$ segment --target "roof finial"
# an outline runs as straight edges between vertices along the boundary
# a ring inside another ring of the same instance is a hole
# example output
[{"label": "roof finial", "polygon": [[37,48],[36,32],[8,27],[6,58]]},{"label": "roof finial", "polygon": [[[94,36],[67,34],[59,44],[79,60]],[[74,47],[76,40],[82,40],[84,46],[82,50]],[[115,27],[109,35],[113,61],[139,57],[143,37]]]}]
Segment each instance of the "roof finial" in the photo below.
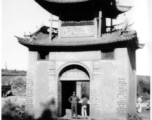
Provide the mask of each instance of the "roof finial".
[{"label": "roof finial", "polygon": [[7,60],[5,64],[5,68],[7,71]]},{"label": "roof finial", "polygon": [[41,27],[44,26],[44,22],[42,22],[41,25]]},{"label": "roof finial", "polygon": [[24,32],[24,37],[28,37],[29,36],[25,33],[27,32]]},{"label": "roof finial", "polygon": [[25,33],[27,32],[24,32],[24,37],[28,37],[30,36]]},{"label": "roof finial", "polygon": [[49,41],[53,40],[52,39],[52,24],[53,20],[52,22],[53,18],[53,15],[51,13],[50,17],[50,21],[49,19],[50,23],[50,28],[49,37]]},{"label": "roof finial", "polygon": [[24,32],[24,37],[26,34],[26,32]]}]

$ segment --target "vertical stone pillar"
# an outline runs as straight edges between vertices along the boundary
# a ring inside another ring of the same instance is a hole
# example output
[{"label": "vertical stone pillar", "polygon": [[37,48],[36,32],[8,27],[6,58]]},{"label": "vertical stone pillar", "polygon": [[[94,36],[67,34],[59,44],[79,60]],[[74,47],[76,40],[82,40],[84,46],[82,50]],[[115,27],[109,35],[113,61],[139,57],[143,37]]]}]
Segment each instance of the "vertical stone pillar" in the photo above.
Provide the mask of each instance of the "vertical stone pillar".
[{"label": "vertical stone pillar", "polygon": [[101,100],[100,99],[100,88],[99,90],[100,86],[100,81],[99,83],[100,79],[100,72],[99,74],[100,68],[99,63],[101,62],[97,61],[94,61],[93,66],[93,77],[90,81],[90,102],[91,100],[90,109],[90,116],[93,118],[99,118],[100,116],[100,104]]},{"label": "vertical stone pillar", "polygon": [[135,56],[134,51],[130,51],[129,48],[118,48],[116,49],[115,50],[115,59],[117,62],[117,70],[118,86],[118,90],[117,107],[117,114],[118,118],[122,119],[126,119],[128,113],[131,114],[136,114],[136,87],[135,68],[134,63],[135,65]]},{"label": "vertical stone pillar", "polygon": [[29,55],[28,68],[27,76],[26,87],[26,109],[29,114],[33,114],[33,99],[34,93],[33,93],[35,81],[36,81],[36,69],[37,55],[38,53],[34,51],[29,51]]},{"label": "vertical stone pillar", "polygon": [[81,84],[83,83],[79,82],[76,82],[76,94],[80,99],[81,97]]},{"label": "vertical stone pillar", "polygon": [[137,82],[136,77],[136,59],[135,50],[133,49],[128,49],[129,59],[128,57],[129,61],[129,89],[128,104],[128,113],[132,114],[136,114],[136,103],[137,99],[136,101],[137,89],[137,85],[136,80]]},{"label": "vertical stone pillar", "polygon": [[[57,116],[60,117],[61,117],[62,113],[62,84],[60,80],[58,80],[58,111]],[[57,78],[58,78],[58,77],[57,76]]]},{"label": "vertical stone pillar", "polygon": [[59,102],[59,82],[57,78],[56,80],[56,61],[49,61],[49,70],[48,68],[49,72],[49,89],[48,94],[49,92],[48,97],[49,95],[49,100],[53,101],[52,100],[54,101],[53,107],[54,106],[52,110],[52,117],[57,117],[59,110],[58,112]]},{"label": "vertical stone pillar", "polygon": [[90,108],[91,108],[90,112],[91,118],[96,119],[102,119],[109,120],[116,119],[116,114],[117,114],[116,110],[117,88],[117,81],[116,77],[115,62],[114,60],[102,60],[100,61],[94,61],[93,64],[93,77],[90,81],[90,103],[91,101]]},{"label": "vertical stone pillar", "polygon": [[128,62],[128,57],[127,48],[116,48],[115,51],[115,59],[117,62],[117,82],[118,80],[117,85],[118,83],[117,87],[118,85],[117,90],[117,104],[116,102],[117,108],[117,118],[124,120],[126,120],[127,115],[127,111],[128,107],[127,109],[128,99],[128,81],[129,77]]},{"label": "vertical stone pillar", "polygon": [[40,118],[43,113],[46,109],[50,109],[50,110],[52,113],[52,117],[56,117],[57,110],[58,104],[58,82],[55,78],[55,62],[53,61],[43,61],[41,60],[36,62],[37,66],[35,72],[37,73],[36,75],[36,79],[34,84],[33,93],[34,91],[33,100],[33,105],[34,115],[35,119]]}]

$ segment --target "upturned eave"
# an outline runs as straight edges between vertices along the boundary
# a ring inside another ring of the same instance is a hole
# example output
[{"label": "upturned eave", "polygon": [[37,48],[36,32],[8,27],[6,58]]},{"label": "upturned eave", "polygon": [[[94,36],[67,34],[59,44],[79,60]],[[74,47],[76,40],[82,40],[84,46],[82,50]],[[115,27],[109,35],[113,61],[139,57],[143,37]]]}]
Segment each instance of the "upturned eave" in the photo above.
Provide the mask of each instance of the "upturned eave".
[{"label": "upturned eave", "polygon": [[128,41],[130,43],[132,43],[128,45],[131,46],[136,49],[138,49],[138,42],[137,38],[136,33],[135,31],[125,31],[117,30],[119,31],[114,31],[116,32],[102,34],[102,37],[100,38],[92,38],[88,39],[82,38],[66,38],[58,39],[58,36],[51,40],[49,40],[49,34],[40,32],[35,35],[34,35],[29,38],[15,37],[17,38],[19,43],[27,47],[31,47],[29,48],[36,47],[50,47],[54,48],[61,47],[85,47],[102,46],[100,47],[111,46],[116,47],[115,45],[121,44],[122,46],[123,44],[127,46]]}]

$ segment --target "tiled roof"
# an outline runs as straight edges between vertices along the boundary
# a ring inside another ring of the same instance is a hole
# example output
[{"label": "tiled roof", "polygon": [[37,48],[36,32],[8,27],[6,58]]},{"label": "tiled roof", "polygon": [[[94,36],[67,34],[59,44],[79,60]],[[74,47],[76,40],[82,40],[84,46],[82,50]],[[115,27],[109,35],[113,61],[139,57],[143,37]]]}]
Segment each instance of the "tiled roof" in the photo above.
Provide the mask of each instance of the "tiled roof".
[{"label": "tiled roof", "polygon": [[57,34],[56,34],[52,40],[49,40],[49,33],[45,33],[44,31],[42,32],[41,30],[34,34],[30,36],[32,37],[26,38],[17,37],[20,44],[22,44],[26,46],[82,46],[93,45],[108,44],[127,41],[137,40],[137,36],[135,31],[124,31],[120,30],[114,31],[116,32],[102,34],[102,37],[100,39],[94,38],[87,38],[89,39],[83,38],[67,38],[58,39]]},{"label": "tiled roof", "polygon": [[52,35],[52,40],[49,40],[49,33],[48,31],[49,27],[44,26],[39,29],[39,30],[25,38],[17,37],[18,38],[18,42],[23,45],[28,47],[29,46],[84,46],[99,45],[115,43],[123,42],[128,41],[135,41],[136,44],[138,44],[137,36],[135,31],[127,30],[117,30],[111,33],[107,33],[103,34],[102,35],[100,39],[98,38],[84,38],[86,37],[78,38],[66,38],[58,39],[58,35],[57,37],[58,32],[57,28],[53,28]]}]

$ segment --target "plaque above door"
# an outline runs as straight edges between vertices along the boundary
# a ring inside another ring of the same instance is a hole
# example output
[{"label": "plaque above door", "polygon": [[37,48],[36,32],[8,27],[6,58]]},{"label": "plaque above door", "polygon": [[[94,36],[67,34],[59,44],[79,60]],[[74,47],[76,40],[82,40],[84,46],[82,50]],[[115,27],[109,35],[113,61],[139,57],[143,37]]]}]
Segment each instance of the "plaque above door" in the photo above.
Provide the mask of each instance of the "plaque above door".
[{"label": "plaque above door", "polygon": [[79,81],[84,80],[89,80],[89,78],[87,74],[83,71],[78,69],[72,69],[67,71],[66,71],[61,75],[60,80],[65,81],[65,80],[68,81],[76,80],[78,81],[81,80]]}]

